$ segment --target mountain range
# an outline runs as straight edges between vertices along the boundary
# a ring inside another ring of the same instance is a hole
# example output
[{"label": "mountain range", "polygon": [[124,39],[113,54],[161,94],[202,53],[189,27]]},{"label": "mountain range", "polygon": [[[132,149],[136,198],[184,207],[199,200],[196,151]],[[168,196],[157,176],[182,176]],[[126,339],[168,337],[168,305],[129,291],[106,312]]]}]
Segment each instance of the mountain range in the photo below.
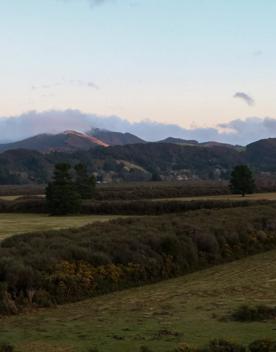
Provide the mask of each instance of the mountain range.
[{"label": "mountain range", "polygon": [[67,131],[57,134],[41,134],[19,141],[11,143],[0,144],[0,153],[9,150],[22,149],[39,151],[43,153],[56,152],[71,152],[79,150],[88,150],[97,146],[106,147],[114,145],[122,145],[140,143],[146,143],[143,140],[129,133],[122,133],[109,131],[105,130],[95,129],[87,133],[85,133],[74,131]]},{"label": "mountain range", "polygon": [[55,164],[59,162],[67,162],[74,164],[81,162],[87,165],[89,172],[94,173],[101,182],[112,182],[150,180],[152,176],[158,174],[163,180],[212,179],[220,180],[228,178],[234,166],[245,162],[258,174],[274,175],[276,171],[276,138],[271,138],[258,141],[243,147],[214,142],[200,143],[194,140],[185,140],[171,137],[158,142],[147,142],[129,133],[121,133],[104,130],[94,129],[86,133],[82,133],[74,131],[67,131],[56,135],[42,134],[17,142],[0,145],[0,184],[16,184],[45,183],[50,180]]},{"label": "mountain range", "polygon": [[[0,153],[9,150],[22,149],[38,151],[42,153],[59,152],[72,152],[80,150],[88,150],[99,146],[103,147],[116,146],[116,145],[120,146],[136,144],[147,144],[148,142],[130,133],[113,132],[113,131],[98,129],[92,129],[86,133],[71,130],[56,134],[41,134],[16,142],[0,144]],[[184,146],[200,146],[205,147],[222,146],[233,149],[241,148],[243,147],[235,146],[229,144],[214,142],[208,142],[200,143],[194,140],[186,140],[178,138],[169,137],[154,143],[174,144]]]}]

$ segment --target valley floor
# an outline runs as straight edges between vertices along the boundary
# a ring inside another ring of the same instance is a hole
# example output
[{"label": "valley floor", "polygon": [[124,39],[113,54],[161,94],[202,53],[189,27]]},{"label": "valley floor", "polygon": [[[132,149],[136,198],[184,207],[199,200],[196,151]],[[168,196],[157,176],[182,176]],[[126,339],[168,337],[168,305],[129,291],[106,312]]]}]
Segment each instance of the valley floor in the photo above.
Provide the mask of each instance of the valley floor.
[{"label": "valley floor", "polygon": [[154,351],[164,352],[186,343],[193,345],[201,345],[207,343],[210,339],[220,337],[243,343],[247,343],[260,338],[276,338],[276,322],[246,323],[231,322],[223,320],[226,315],[241,304],[271,304],[276,305],[276,252],[275,250],[238,261],[160,283],[124,291],[56,308],[44,309],[34,313],[0,319],[0,342],[9,342],[16,345],[16,351],[25,352],[59,352],[86,352],[95,347],[100,352],[138,352],[141,346],[147,346]]}]

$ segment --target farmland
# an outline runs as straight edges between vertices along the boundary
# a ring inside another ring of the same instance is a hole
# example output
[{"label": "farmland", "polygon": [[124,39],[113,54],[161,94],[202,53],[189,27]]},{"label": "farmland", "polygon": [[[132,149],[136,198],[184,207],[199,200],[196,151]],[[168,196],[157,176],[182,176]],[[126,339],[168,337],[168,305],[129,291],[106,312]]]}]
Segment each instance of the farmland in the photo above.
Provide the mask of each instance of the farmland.
[{"label": "farmland", "polygon": [[[181,258],[187,258],[187,268],[179,269],[178,274],[167,272],[154,280],[162,282],[152,284],[138,276],[137,282],[119,282],[114,285],[100,287],[100,279],[93,299],[85,290],[78,296],[58,301],[58,305],[52,302],[40,309],[36,303],[31,307],[27,305],[14,316],[1,316],[0,321],[0,343],[11,343],[17,352],[119,352],[123,351],[140,352],[143,345],[153,352],[171,352],[184,345],[201,346],[214,338],[224,338],[238,343],[247,344],[260,338],[275,338],[276,321],[242,323],[229,320],[229,314],[243,304],[255,305],[262,304],[276,306],[276,250],[264,251],[274,248],[276,193],[259,193],[243,197],[229,194],[155,198],[148,199],[144,205],[162,202],[219,201],[217,208],[188,211],[169,215],[132,217],[128,220],[119,220],[109,223],[109,219],[128,218],[122,210],[122,215],[51,216],[46,214],[20,213],[0,213],[0,241],[17,234],[28,233],[2,242],[3,246],[1,254],[8,256],[15,267],[14,276],[21,265],[37,270],[37,262],[40,272],[47,263],[57,263],[46,268],[39,282],[49,274],[49,270],[55,270],[49,278],[70,274],[73,267],[67,272],[61,272],[67,264],[82,263],[87,273],[101,265],[101,270],[128,270],[129,257],[135,265],[145,266],[145,273],[158,271],[161,260],[154,270],[149,258],[155,249],[156,255],[151,259],[175,257],[182,266]],[[235,203],[242,200],[251,201],[246,207],[223,209],[223,202]],[[77,289],[84,283],[75,281],[80,277],[68,276],[69,281],[64,283],[76,282],[76,287],[68,287],[68,291]],[[15,202],[19,196],[11,194],[0,196],[5,201]],[[187,247],[190,235],[195,242],[195,248]],[[229,263],[212,266],[221,263],[234,260],[242,257],[246,258]],[[269,201],[263,205],[254,203],[262,200]],[[164,280],[180,274],[187,274],[177,278]],[[194,260],[189,256],[198,250]],[[114,290],[118,292],[100,295]],[[132,271],[134,277],[140,273]],[[95,203],[109,203],[99,200]],[[258,252],[261,254],[245,257]],[[75,303],[59,304],[70,301]],[[81,228],[94,223],[98,224]],[[47,230],[62,230],[53,232]],[[137,285],[141,287],[128,288]],[[199,202],[198,209],[202,207]]]},{"label": "farmland", "polygon": [[17,346],[16,350],[21,352],[38,351],[71,351],[84,352],[97,347],[100,352],[139,351],[140,346],[147,346],[156,351],[168,351],[184,343],[195,345],[203,345],[212,338],[219,337],[227,338],[237,342],[247,343],[262,337],[275,337],[275,321],[244,323],[226,321],[222,319],[234,308],[244,303],[257,304],[269,304],[276,305],[275,291],[276,287],[276,250],[238,261],[156,284],[124,291],[53,309],[44,309],[30,314],[7,318],[0,320],[1,327],[0,342],[10,341]]}]

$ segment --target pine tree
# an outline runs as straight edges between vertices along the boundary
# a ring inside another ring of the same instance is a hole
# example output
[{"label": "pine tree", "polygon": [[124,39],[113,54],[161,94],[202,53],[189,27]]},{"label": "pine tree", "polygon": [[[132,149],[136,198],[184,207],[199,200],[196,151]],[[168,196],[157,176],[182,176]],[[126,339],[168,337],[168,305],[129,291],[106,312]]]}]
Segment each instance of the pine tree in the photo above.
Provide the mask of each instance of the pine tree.
[{"label": "pine tree", "polygon": [[78,213],[80,210],[81,201],[80,196],[76,190],[73,182],[70,173],[71,166],[66,163],[55,164],[55,169],[54,174],[53,181],[49,183],[46,189],[46,194],[47,206],[50,214],[55,215],[64,215]]},{"label": "pine tree", "polygon": [[235,194],[241,194],[243,197],[244,195],[253,193],[255,189],[255,181],[252,172],[247,165],[237,165],[232,172],[231,176],[230,185],[230,190]]},{"label": "pine tree", "polygon": [[94,176],[90,176],[88,173],[87,168],[86,166],[80,163],[80,164],[76,165],[75,168],[76,177],[75,182],[76,189],[77,191],[80,195],[82,199],[91,199],[95,192],[96,180]]}]

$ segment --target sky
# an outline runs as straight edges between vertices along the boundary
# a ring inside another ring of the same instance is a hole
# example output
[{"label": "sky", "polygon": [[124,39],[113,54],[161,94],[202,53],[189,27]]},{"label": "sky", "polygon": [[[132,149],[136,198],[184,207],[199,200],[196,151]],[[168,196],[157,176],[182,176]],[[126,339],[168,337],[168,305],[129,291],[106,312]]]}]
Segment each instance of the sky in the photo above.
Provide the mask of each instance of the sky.
[{"label": "sky", "polygon": [[117,116],[131,123],[148,120],[163,124],[174,124],[186,129],[215,128],[219,131],[233,128],[233,121],[251,121],[255,119],[276,119],[276,44],[276,1],[272,0],[39,0],[0,0],[0,119],[19,116],[30,111],[36,112],[77,110],[85,114],[93,114],[104,117]]}]

